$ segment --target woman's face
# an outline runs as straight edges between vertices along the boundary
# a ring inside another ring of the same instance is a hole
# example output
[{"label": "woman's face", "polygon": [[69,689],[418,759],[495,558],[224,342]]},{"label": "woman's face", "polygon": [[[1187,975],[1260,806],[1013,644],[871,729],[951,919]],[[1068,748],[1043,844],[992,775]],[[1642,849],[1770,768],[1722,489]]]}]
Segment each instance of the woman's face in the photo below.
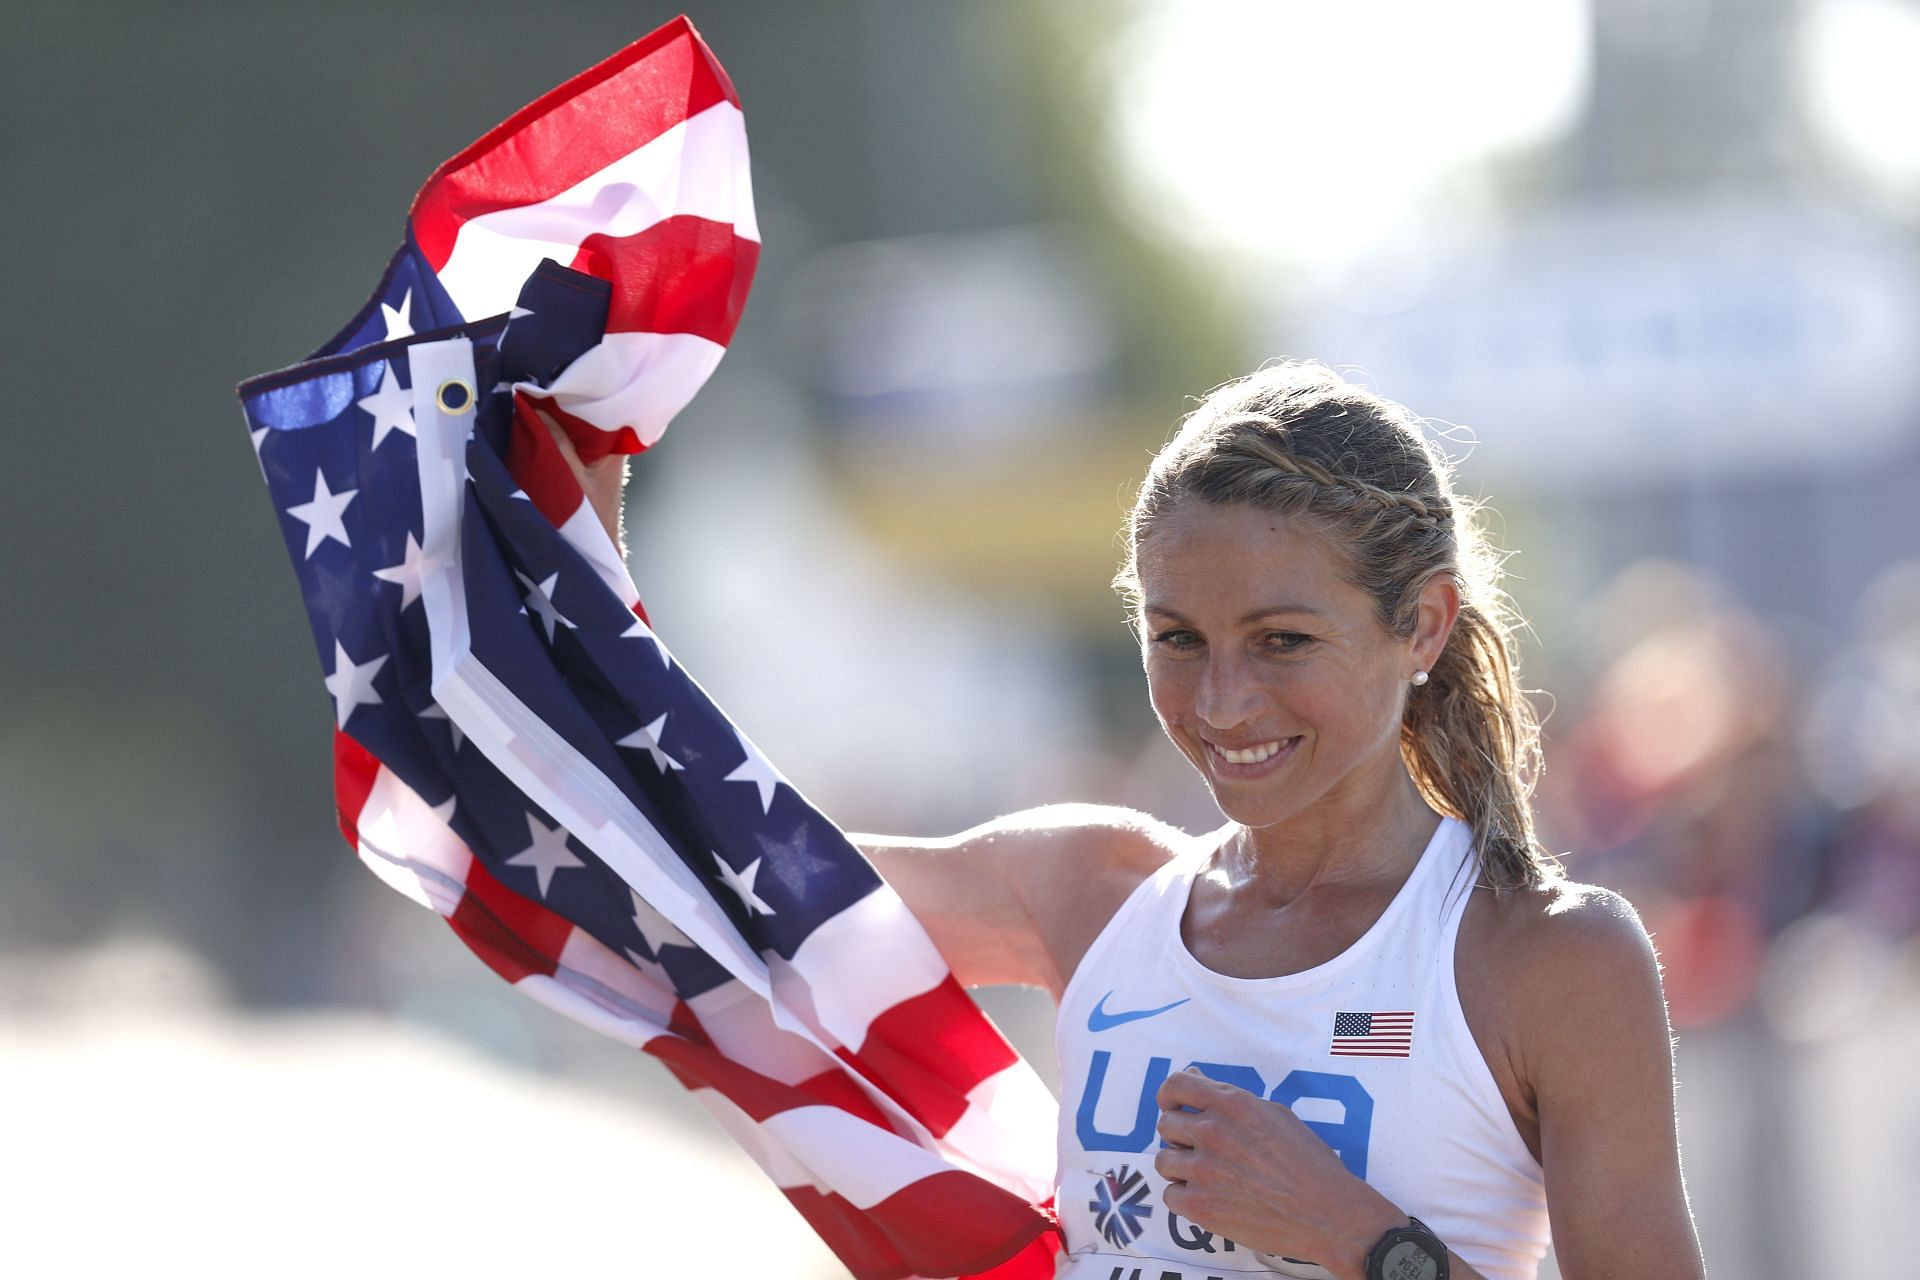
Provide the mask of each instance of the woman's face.
[{"label": "woman's face", "polygon": [[1226,816],[1252,829],[1276,825],[1325,802],[1371,804],[1398,775],[1401,714],[1420,638],[1397,640],[1378,622],[1371,597],[1345,579],[1343,560],[1326,536],[1307,524],[1244,505],[1218,505],[1189,498],[1161,517],[1138,549],[1144,661],[1152,702],[1166,733],[1202,775]]}]

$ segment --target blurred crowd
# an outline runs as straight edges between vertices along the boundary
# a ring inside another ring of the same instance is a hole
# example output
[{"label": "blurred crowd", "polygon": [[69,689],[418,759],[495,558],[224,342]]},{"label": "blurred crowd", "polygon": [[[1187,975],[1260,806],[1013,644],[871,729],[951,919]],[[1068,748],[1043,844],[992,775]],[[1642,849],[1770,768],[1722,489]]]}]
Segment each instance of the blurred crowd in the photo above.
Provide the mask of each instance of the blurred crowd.
[{"label": "blurred crowd", "polygon": [[[1583,652],[1568,653],[1549,726],[1548,766],[1538,796],[1549,847],[1576,851],[1569,873],[1619,889],[1638,905],[1661,950],[1673,1020],[1683,1030],[1756,1016],[1785,1041],[1810,1041],[1847,1030],[1914,967],[1920,949],[1920,562],[1902,561],[1879,573],[1828,651],[1809,661],[1793,650],[1798,638],[1729,602],[1726,593],[1699,570],[1668,562],[1642,562],[1621,575],[1595,599],[1582,628]],[[1564,679],[1567,666],[1589,665],[1585,678]]]}]

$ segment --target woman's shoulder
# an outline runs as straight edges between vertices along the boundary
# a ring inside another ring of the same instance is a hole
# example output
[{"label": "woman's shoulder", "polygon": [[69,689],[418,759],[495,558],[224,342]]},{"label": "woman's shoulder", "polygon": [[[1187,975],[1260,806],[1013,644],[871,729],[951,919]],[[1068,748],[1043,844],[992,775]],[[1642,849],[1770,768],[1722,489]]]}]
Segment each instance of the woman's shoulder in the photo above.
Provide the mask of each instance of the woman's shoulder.
[{"label": "woman's shoulder", "polygon": [[1111,868],[1148,874],[1165,862],[1193,848],[1200,839],[1141,811],[1117,805],[1089,803],[1058,803],[1024,810],[1000,817],[985,827],[997,836],[1052,846],[1055,851],[1087,865],[1082,869]]},{"label": "woman's shoulder", "polygon": [[1049,985],[1057,999],[1088,948],[1136,888],[1171,861],[1206,847],[1209,836],[1197,837],[1134,809],[1094,804],[1062,804],[1010,815],[993,824],[1017,850],[1017,874],[1033,925],[1051,964]]},{"label": "woman's shoulder", "polygon": [[1555,874],[1532,886],[1501,891],[1478,889],[1464,928],[1471,930],[1455,960],[1464,995],[1476,990],[1482,1016],[1498,1027],[1498,1038],[1522,1080],[1537,1085],[1546,1059],[1603,1056],[1619,1048],[1619,1037],[1653,1039],[1664,1051],[1666,1019],[1657,953],[1634,905],[1616,891]]},{"label": "woman's shoulder", "polygon": [[957,975],[967,984],[1028,983],[1059,988],[1080,952],[1137,885],[1191,844],[1192,837],[1139,811],[1106,805],[1060,804],[1010,813],[953,836],[934,839],[857,835],[851,837],[927,929]]},{"label": "woman's shoulder", "polygon": [[1029,900],[1037,905],[1052,903],[1057,911],[1079,918],[1091,913],[1103,924],[1132,890],[1166,864],[1197,849],[1208,837],[1196,837],[1138,810],[1103,804],[1071,803],[1045,806],[1008,815],[993,822],[991,839],[1004,841],[1019,866],[1018,877],[1029,885]]},{"label": "woman's shoulder", "polygon": [[1497,892],[1483,888],[1475,895],[1482,923],[1478,941],[1517,971],[1526,972],[1538,967],[1549,975],[1562,970],[1578,972],[1590,965],[1615,965],[1635,958],[1653,958],[1651,941],[1637,911],[1623,895],[1606,887],[1579,882],[1553,872],[1536,884]]}]

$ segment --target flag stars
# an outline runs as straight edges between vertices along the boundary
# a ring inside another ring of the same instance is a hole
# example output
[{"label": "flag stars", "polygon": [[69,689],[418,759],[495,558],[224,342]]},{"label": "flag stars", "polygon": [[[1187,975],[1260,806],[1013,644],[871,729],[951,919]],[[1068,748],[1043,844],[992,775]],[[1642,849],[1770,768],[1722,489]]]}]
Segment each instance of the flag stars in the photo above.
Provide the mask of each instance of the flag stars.
[{"label": "flag stars", "polygon": [[631,963],[647,981],[670,992],[674,990],[673,985],[661,963],[656,959],[649,958],[629,947],[622,948]]},{"label": "flag stars", "polygon": [[397,307],[381,302],[380,307],[386,330],[386,340],[391,341],[415,336],[411,320],[411,290],[409,286]]},{"label": "flag stars", "polygon": [[726,777],[723,781],[752,783],[758,788],[764,814],[770,812],[772,799],[777,786],[783,781],[768,760],[742,735],[736,729],[736,735],[742,748],[746,754],[745,760]]},{"label": "flag stars", "polygon": [[401,586],[403,595],[401,606],[402,613],[421,597],[423,551],[410,530],[406,537],[406,545],[401,562],[387,568],[374,570],[372,575],[380,580]]},{"label": "flag stars", "polygon": [[256,461],[264,481],[266,475],[262,450],[264,441],[269,432],[269,428],[251,429],[249,433],[256,456]]},{"label": "flag stars", "polygon": [[425,720],[435,720],[447,722],[450,734],[453,750],[457,753],[465,743],[465,736],[458,724],[452,722],[446,711],[437,702],[416,713],[419,718]]},{"label": "flag stars", "polygon": [[567,846],[567,833],[562,827],[548,828],[529,812],[527,820],[531,842],[529,847],[506,860],[506,865],[530,867],[536,872],[538,891],[542,899],[546,898],[552,879],[558,870],[581,867],[585,865]]},{"label": "flag stars", "polygon": [[775,909],[756,894],[755,883],[764,859],[756,858],[742,871],[735,871],[716,851],[713,855],[721,880],[738,898],[748,915],[761,914],[769,916],[776,914]]},{"label": "flag stars", "polygon": [[648,951],[660,958],[668,946],[692,947],[690,940],[636,892],[629,888],[633,909],[632,920]]},{"label": "flag stars", "polygon": [[400,386],[392,362],[387,362],[384,367],[380,387],[372,394],[357,400],[356,404],[370,415],[373,421],[372,449],[376,451],[390,432],[398,431],[417,438],[417,430],[412,408],[412,393]]},{"label": "flag stars", "polygon": [[388,655],[381,655],[363,664],[355,664],[336,638],[334,671],[325,679],[325,685],[335,702],[337,729],[343,729],[358,705],[379,705],[383,701],[373,688],[374,679],[388,659]]},{"label": "flag stars", "polygon": [[515,574],[526,591],[525,603],[538,616],[550,643],[554,640],[558,627],[577,629],[576,624],[560,614],[552,599],[557,583],[557,572],[536,584],[530,577],[515,570]]},{"label": "flag stars", "polygon": [[661,745],[668,714],[663,714],[652,722],[618,740],[615,745],[625,748],[646,750],[651,756],[656,769],[663,774],[684,769],[684,765],[667,754]]},{"label": "flag stars", "polygon": [[330,491],[323,472],[316,469],[313,500],[287,507],[286,514],[306,524],[308,529],[304,558],[311,559],[315,551],[329,538],[350,549],[351,543],[343,522],[343,511],[357,494],[358,490],[350,489],[337,493]]},{"label": "flag stars", "polygon": [[666,647],[644,622],[636,616],[627,630],[623,632],[619,638],[641,638],[652,642],[665,667],[670,668],[672,664],[672,658]]}]

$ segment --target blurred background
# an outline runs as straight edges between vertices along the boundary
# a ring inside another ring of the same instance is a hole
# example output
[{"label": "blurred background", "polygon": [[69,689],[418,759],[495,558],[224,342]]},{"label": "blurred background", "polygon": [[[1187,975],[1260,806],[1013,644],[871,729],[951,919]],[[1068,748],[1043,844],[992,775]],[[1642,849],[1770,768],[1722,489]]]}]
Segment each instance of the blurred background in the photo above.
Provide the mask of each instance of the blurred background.
[{"label": "blurred background", "polygon": [[[754,298],[721,372],[636,471],[628,501],[632,569],[661,633],[790,778],[847,828],[937,835],[1046,800],[1127,802],[1199,831],[1217,815],[1153,723],[1111,575],[1130,486],[1197,394],[1276,355],[1318,356],[1432,418],[1469,491],[1493,502],[1549,736],[1543,825],[1575,876],[1627,892],[1662,949],[1678,1042],[1683,1153],[1710,1267],[1775,1278],[1858,1268],[1919,1195],[1920,890],[1920,6],[1903,0],[1471,0],[728,3],[690,13],[741,88],[765,247]],[[8,0],[0,14],[5,350],[28,384],[9,417],[0,516],[0,1218],[9,1273],[90,1276],[189,1262],[203,1275],[506,1273],[579,1261],[634,1275],[711,1274],[722,1242],[756,1240],[769,1278],[838,1274],[781,1198],[655,1067],[509,992],[444,927],[361,869],[331,820],[328,700],[230,386],[311,351],[366,298],[427,172],[514,108],[673,15],[663,3],[133,4]],[[1034,992],[989,992],[987,1007],[1048,1076],[1051,1006]]]}]

